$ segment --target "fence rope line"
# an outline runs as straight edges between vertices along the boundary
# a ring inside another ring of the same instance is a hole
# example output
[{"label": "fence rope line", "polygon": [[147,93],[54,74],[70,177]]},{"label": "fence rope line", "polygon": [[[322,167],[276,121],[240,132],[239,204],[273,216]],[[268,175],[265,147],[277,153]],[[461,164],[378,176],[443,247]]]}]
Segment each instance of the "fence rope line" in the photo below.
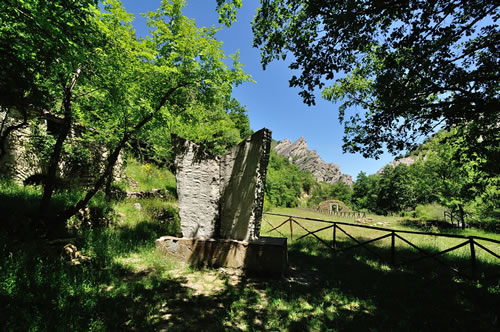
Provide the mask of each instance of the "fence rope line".
[{"label": "fence rope line", "polygon": [[476,241],[474,241],[475,246],[476,245],[490,254],[499,259],[500,259],[500,255],[498,255],[489,249],[484,246],[480,244]]},{"label": "fence rope line", "polygon": [[[324,230],[329,229],[335,226],[331,225],[332,226],[327,226],[317,230],[313,231],[306,230],[309,232],[305,234],[296,239],[296,241],[297,241],[307,236]],[[305,227],[304,228],[305,230]]]},{"label": "fence rope line", "polygon": [[[406,239],[396,234],[396,238],[397,237],[401,240],[409,245],[414,248],[421,253],[425,255],[426,258],[431,258],[433,259],[442,265],[451,269],[455,272],[457,273],[461,273],[458,270],[441,261],[437,256],[432,256],[432,254],[426,251],[412,243]],[[403,263],[400,263],[400,265],[404,265],[409,263],[407,262]]]},{"label": "fence rope line", "polygon": [[[328,247],[330,248],[330,247],[323,239],[319,238],[316,234],[312,233],[310,234],[312,235],[317,239]],[[302,228],[307,232],[308,230],[299,223],[293,219],[292,219],[296,224]]]},{"label": "fence rope line", "polygon": [[[287,217],[287,219],[275,227],[269,221],[263,217],[263,218],[272,228],[269,232],[276,231],[282,236],[287,237],[277,229],[288,223],[290,224],[290,232],[292,242],[293,240],[293,224],[297,225],[306,232],[295,240],[296,241],[311,235],[334,252],[344,252],[350,249],[361,247],[380,258],[383,262],[387,259],[370,248],[366,245],[386,238],[391,237],[391,245],[390,249],[391,255],[391,264],[393,267],[400,266],[406,266],[427,259],[432,259],[456,273],[465,277],[470,277],[452,266],[440,260],[438,257],[447,253],[469,245],[470,255],[470,261],[472,273],[472,277],[476,278],[477,272],[476,246],[498,259],[500,259],[499,255],[476,240],[486,241],[491,243],[500,244],[500,241],[479,236],[467,236],[461,235],[411,231],[391,229],[373,226],[355,224],[344,222],[331,221],[313,218],[286,215],[266,212],[267,215]],[[465,239],[466,241],[444,250],[434,253],[428,252],[399,235],[398,233],[403,234],[424,235],[428,236],[443,237],[459,239]],[[422,256],[407,261],[402,263],[396,264],[396,247],[395,242],[396,238],[402,241],[418,251]],[[339,225],[358,228],[364,228],[387,232],[389,233],[363,242],[355,238]],[[337,228],[349,238],[357,244],[348,247],[336,249],[336,232]],[[308,221],[319,222],[328,224],[327,226],[311,231],[295,219],[300,219]],[[333,228],[333,240],[331,245],[317,235],[317,233]]]},{"label": "fence rope line", "polygon": [[452,234],[448,234],[428,232],[424,232],[401,230],[396,230],[374,226],[354,224],[345,222],[335,221],[331,221],[314,218],[295,216],[280,214],[266,212],[267,215],[280,216],[290,218],[301,219],[310,221],[314,221],[333,224],[342,225],[354,227],[371,229],[390,232],[394,231],[398,233],[405,234],[428,235],[440,237],[456,238],[467,239],[473,238],[475,240],[482,240],[498,244],[500,244],[500,240],[491,239],[479,236],[468,236]]},{"label": "fence rope line", "polygon": [[[266,218],[262,217],[263,220],[267,222],[267,224],[268,224],[272,227],[274,227]],[[273,229],[277,232],[283,237],[287,237],[277,229]],[[272,230],[268,231],[265,233],[270,233]]]},{"label": "fence rope line", "polygon": [[[338,226],[337,227],[337,228],[350,238],[357,243],[359,244],[357,245],[362,247],[373,254],[377,256],[383,260],[385,260],[386,259],[379,254],[375,252],[369,248],[364,246],[364,244],[356,239],[345,231],[345,230]],[[390,233],[389,236],[391,235]]]},{"label": "fence rope line", "polygon": [[[358,247],[363,246],[370,243],[378,241],[391,236],[393,234],[389,233],[380,237],[366,241],[367,242],[358,242],[358,244],[348,247],[340,249],[338,250],[341,251],[346,251],[350,249],[353,249]],[[343,231],[342,228],[341,231]]]}]

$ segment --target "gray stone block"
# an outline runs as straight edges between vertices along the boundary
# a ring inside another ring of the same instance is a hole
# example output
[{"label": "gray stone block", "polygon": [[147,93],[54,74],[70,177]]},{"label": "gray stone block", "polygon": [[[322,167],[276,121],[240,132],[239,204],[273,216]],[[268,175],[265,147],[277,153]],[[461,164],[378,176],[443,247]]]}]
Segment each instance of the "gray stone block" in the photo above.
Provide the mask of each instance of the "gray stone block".
[{"label": "gray stone block", "polygon": [[168,236],[164,236],[156,240],[156,248],[157,252],[174,257],[189,264],[199,266],[228,267],[233,268],[244,269],[250,272],[269,275],[282,276],[286,274],[288,267],[287,242],[287,238],[279,238],[263,237],[253,241],[242,241],[223,239],[210,239],[180,238]]},{"label": "gray stone block", "polygon": [[233,148],[225,156],[212,156],[196,144],[178,137],[174,137],[174,147],[176,155],[175,163],[182,233],[184,237],[193,238],[218,238],[240,240],[245,241],[254,240],[259,237],[263,205],[265,180],[271,142],[271,132],[267,129],[262,129]]}]

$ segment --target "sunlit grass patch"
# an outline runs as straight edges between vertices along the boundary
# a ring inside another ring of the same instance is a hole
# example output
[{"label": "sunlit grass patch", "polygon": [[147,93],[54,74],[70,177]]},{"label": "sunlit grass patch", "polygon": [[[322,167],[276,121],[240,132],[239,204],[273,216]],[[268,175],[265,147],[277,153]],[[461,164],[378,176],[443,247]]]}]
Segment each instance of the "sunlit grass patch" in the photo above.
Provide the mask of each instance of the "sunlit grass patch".
[{"label": "sunlit grass patch", "polygon": [[142,164],[135,159],[129,158],[127,161],[126,170],[126,174],[135,181],[134,185],[128,184],[127,189],[131,191],[149,191],[153,189],[163,189],[174,194],[176,190],[176,182],[175,177],[169,170],[160,168],[155,165],[150,163]]},{"label": "sunlit grass patch", "polygon": [[[362,225],[351,218],[347,220],[339,219],[333,216],[321,215],[317,213],[298,209],[289,209],[279,208],[270,212],[301,217],[343,222],[349,225],[338,225],[335,235],[337,250],[358,244],[342,231],[344,231],[359,241],[364,242],[388,234],[391,230],[410,231],[414,232],[416,230],[399,223],[394,217],[387,218],[380,216],[368,225],[386,228],[386,231],[356,227]],[[297,218],[296,221],[300,224],[287,222],[276,230],[270,230],[282,223],[288,218],[283,216],[264,215],[265,219],[262,224],[261,234],[265,236],[286,236],[291,244],[300,237],[310,232],[318,230],[331,224]],[[430,253],[444,250],[465,242],[465,239],[414,234],[398,233],[398,235],[424,250]],[[314,246],[302,247],[301,250],[308,250],[311,255],[320,250],[329,250],[327,246],[333,247],[333,227],[313,233],[327,244],[322,244],[319,240],[315,239],[320,247]],[[437,229],[430,230],[435,233],[452,234],[467,236],[480,236],[496,240],[500,239],[500,234],[472,229],[461,230],[455,229],[443,230]],[[400,259],[409,256],[419,254],[417,250],[397,237],[395,240],[396,252]],[[462,260],[470,258],[470,248],[468,244],[444,255],[452,260]],[[475,253],[477,260],[487,264],[500,264],[497,258],[476,246]],[[379,248],[386,251],[391,247],[391,237],[386,238],[372,243],[368,246],[375,250]],[[500,245],[483,240],[476,241],[494,252],[500,252]],[[311,234],[306,236],[311,239],[315,236]],[[378,221],[385,225],[377,225]]]}]

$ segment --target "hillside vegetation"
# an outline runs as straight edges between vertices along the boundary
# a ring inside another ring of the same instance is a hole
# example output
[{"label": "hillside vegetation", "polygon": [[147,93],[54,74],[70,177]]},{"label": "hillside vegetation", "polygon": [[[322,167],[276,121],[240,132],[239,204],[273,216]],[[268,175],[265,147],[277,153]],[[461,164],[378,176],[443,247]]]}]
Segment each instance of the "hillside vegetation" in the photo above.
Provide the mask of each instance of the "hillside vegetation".
[{"label": "hillside vegetation", "polygon": [[300,170],[286,159],[273,153],[271,157],[268,172],[270,181],[266,187],[267,204],[277,207],[316,207],[322,200],[335,199],[343,202],[353,210],[370,212],[382,215],[398,215],[425,221],[446,221],[465,227],[466,225],[498,230],[500,217],[500,178],[497,171],[491,167],[491,161],[479,159],[472,161],[456,159],[460,152],[459,147],[449,140],[450,134],[446,132],[440,132],[406,157],[412,158],[413,163],[392,163],[373,175],[367,175],[363,172],[359,173],[352,187],[340,182],[333,184],[323,182],[317,183],[310,172]]}]

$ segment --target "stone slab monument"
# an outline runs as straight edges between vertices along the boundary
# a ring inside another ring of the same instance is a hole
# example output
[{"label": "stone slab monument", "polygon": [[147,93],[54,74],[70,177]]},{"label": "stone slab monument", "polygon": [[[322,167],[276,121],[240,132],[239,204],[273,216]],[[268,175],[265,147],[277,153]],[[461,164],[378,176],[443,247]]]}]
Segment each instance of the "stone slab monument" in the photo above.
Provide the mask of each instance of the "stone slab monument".
[{"label": "stone slab monument", "polygon": [[175,136],[173,142],[176,155],[175,164],[181,223],[182,238],[170,237],[162,237],[156,241],[156,249],[185,260],[192,264],[235,267],[260,272],[284,274],[287,264],[287,253],[286,238],[259,237],[263,209],[264,189],[271,144],[271,130],[262,129],[240,143],[223,156],[212,156],[205,149],[194,143]]}]

